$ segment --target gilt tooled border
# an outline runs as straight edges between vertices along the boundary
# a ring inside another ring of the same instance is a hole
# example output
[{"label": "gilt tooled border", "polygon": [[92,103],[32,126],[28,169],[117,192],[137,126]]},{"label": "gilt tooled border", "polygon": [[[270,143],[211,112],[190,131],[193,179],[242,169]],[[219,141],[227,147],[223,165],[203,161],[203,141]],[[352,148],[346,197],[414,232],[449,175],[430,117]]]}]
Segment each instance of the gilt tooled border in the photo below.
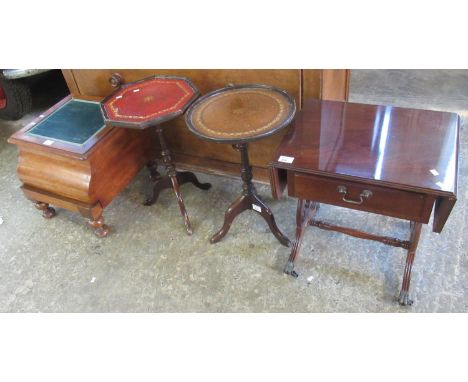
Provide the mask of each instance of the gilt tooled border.
[{"label": "gilt tooled border", "polygon": [[[141,116],[121,115],[118,110],[118,107],[114,107],[114,102],[118,101],[115,97],[108,105],[111,110],[116,117],[131,119],[143,119],[145,120],[163,114],[170,111],[177,110],[180,104],[185,101],[187,97],[191,97],[193,94],[193,92],[190,92],[178,82],[175,82],[176,85],[185,93],[184,96],[177,101],[177,103],[170,107],[145,116]],[[122,92],[122,97],[126,93],[131,90],[133,91],[133,87],[129,87]],[[161,80],[156,81],[161,83],[173,83],[175,81]],[[139,88],[150,85],[152,83],[148,82],[147,84],[139,84]]]},{"label": "gilt tooled border", "polygon": [[274,99],[278,104],[280,109],[278,113],[274,119],[267,124],[261,127],[252,130],[240,132],[221,132],[211,129],[202,122],[201,116],[204,110],[212,103],[219,100],[221,98],[231,96],[234,91],[226,92],[225,94],[221,94],[207,100],[207,102],[201,104],[199,109],[195,113],[195,122],[200,126],[206,131],[212,134],[217,137],[223,137],[227,136],[229,137],[250,136],[267,130],[278,122],[285,109],[284,104],[278,100],[280,96],[277,94],[269,91],[257,90],[246,90],[242,89],[234,92],[239,93],[246,94],[250,93],[255,94],[259,93],[270,97]]}]

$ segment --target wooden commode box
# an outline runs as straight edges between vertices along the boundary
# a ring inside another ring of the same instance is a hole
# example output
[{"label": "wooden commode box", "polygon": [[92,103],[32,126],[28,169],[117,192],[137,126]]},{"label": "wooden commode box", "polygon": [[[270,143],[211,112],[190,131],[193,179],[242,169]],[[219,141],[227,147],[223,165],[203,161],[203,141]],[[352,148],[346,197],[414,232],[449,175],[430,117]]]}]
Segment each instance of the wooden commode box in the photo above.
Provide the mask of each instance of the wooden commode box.
[{"label": "wooden commode box", "polygon": [[89,219],[89,223],[95,230],[96,236],[107,236],[108,228],[104,223],[103,210],[113,199],[133,178],[140,169],[150,160],[151,150],[150,132],[115,128],[105,126],[100,109],[99,102],[76,99],[68,96],[12,136],[8,142],[19,146],[19,159],[17,169],[18,178],[23,182],[21,187],[26,197],[33,201],[38,209],[43,211],[44,218],[52,218],[56,212],[50,205],[67,209],[76,212]]}]

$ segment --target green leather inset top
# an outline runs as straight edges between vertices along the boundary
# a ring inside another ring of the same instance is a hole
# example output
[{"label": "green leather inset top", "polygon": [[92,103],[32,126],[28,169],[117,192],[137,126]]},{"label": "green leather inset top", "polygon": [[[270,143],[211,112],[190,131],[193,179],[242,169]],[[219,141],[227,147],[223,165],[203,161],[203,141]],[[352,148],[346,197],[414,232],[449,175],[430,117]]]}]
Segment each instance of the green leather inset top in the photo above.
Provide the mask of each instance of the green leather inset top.
[{"label": "green leather inset top", "polygon": [[81,145],[101,130],[104,126],[104,121],[100,109],[100,104],[96,102],[72,99],[43,120],[27,132],[28,135],[33,135],[51,139],[63,141],[68,143]]}]

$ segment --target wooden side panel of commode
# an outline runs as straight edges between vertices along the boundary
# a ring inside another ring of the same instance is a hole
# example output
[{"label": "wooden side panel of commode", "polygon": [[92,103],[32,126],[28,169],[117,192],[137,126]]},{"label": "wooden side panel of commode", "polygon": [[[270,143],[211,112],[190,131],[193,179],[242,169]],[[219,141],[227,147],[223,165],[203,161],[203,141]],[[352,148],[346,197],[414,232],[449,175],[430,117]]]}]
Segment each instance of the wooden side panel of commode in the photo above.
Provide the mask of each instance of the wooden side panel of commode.
[{"label": "wooden side panel of commode", "polygon": [[93,201],[88,193],[91,177],[91,169],[88,161],[58,155],[51,152],[35,150],[27,147],[20,147],[19,157],[17,169],[17,175],[24,185],[30,186],[34,188],[46,191],[92,205]]},{"label": "wooden side panel of commode", "polygon": [[154,157],[154,152],[152,142],[152,130],[146,130],[142,131],[129,129],[114,128],[109,134],[100,141],[98,146],[90,155],[88,159],[90,163],[92,172],[89,191],[90,198],[94,200],[98,200],[104,209],[130,182],[133,178],[150,159]]},{"label": "wooden side panel of commode", "polygon": [[[20,149],[17,170],[18,177],[23,182],[23,190],[28,198],[57,205],[86,215],[83,211],[97,205],[104,208],[126,187],[145,164],[154,157],[151,130],[141,131],[125,129],[113,129],[107,134],[101,138],[85,156],[66,156],[58,150],[47,150],[42,147],[38,148],[30,144],[18,144]],[[58,199],[61,203],[57,204]]]}]

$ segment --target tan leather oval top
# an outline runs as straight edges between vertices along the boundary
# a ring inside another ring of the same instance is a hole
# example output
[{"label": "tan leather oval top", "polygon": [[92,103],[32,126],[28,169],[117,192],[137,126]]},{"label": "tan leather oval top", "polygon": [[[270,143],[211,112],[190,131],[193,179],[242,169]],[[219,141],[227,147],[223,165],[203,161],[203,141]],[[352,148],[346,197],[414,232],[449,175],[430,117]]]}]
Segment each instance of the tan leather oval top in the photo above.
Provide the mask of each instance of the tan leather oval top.
[{"label": "tan leather oval top", "polygon": [[288,95],[278,90],[262,87],[228,88],[216,94],[210,95],[196,103],[189,112],[190,116],[187,121],[192,131],[205,138],[213,140],[226,141],[242,141],[251,140],[257,137],[268,135],[285,126],[285,122],[291,119],[295,111],[294,103]]}]

